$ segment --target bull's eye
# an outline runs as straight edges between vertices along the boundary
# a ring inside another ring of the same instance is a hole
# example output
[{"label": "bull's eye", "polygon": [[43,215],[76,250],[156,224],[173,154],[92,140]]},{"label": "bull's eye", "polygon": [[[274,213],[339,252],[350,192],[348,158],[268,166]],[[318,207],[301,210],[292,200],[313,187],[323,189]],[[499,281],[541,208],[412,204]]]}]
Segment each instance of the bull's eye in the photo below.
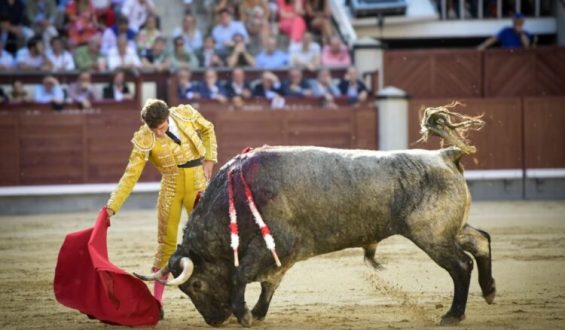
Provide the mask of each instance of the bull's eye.
[{"label": "bull's eye", "polygon": [[202,286],[202,282],[197,280],[192,283],[192,287],[194,291],[198,291],[201,290]]}]

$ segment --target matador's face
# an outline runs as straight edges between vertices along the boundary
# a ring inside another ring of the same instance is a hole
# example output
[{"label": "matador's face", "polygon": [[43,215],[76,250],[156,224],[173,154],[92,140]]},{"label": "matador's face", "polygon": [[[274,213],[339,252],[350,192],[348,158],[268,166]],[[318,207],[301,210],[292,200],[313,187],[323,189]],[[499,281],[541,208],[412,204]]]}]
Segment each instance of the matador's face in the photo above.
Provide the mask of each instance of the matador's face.
[{"label": "matador's face", "polygon": [[165,136],[167,129],[168,131],[169,125],[168,120],[165,120],[164,122],[159,125],[155,128],[150,128],[157,137],[161,137]]}]

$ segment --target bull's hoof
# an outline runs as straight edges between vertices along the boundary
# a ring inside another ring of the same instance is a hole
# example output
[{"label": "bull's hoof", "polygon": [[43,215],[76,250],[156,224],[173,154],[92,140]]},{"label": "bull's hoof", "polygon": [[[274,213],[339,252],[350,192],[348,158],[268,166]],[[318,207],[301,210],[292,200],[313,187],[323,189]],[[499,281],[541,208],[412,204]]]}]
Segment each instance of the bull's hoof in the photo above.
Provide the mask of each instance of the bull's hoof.
[{"label": "bull's hoof", "polygon": [[494,301],[496,294],[496,288],[494,280],[492,280],[491,289],[489,292],[489,293],[483,295],[484,298],[487,303],[488,304],[492,304]]},{"label": "bull's hoof", "polygon": [[465,315],[464,314],[460,316],[456,316],[448,314],[445,314],[442,318],[440,324],[442,326],[453,326],[458,324],[465,319]]},{"label": "bull's hoof", "polygon": [[262,308],[260,308],[264,306],[259,304],[255,306],[251,312],[254,320],[257,321],[262,321],[264,320],[266,315],[266,311]]},{"label": "bull's hoof", "polygon": [[253,322],[253,318],[252,314],[248,311],[245,312],[242,317],[238,318],[239,323],[244,327],[248,328],[251,327]]},{"label": "bull's hoof", "polygon": [[165,313],[163,307],[161,307],[160,310],[160,320],[163,320],[165,316]]}]

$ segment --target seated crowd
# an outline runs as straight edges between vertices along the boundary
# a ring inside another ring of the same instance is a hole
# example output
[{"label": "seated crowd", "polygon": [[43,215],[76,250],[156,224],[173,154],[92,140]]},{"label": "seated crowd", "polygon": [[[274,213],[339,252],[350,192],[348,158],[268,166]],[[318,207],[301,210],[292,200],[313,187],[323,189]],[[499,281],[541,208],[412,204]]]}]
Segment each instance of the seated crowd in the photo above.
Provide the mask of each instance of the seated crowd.
[{"label": "seated crowd", "polygon": [[348,105],[356,105],[367,100],[369,91],[359,76],[356,67],[349,67],[341,79],[333,79],[330,71],[326,68],[320,69],[315,79],[304,79],[302,70],[298,68],[289,69],[288,78],[282,81],[272,72],[267,70],[263,72],[260,78],[253,81],[246,80],[246,72],[241,68],[235,68],[231,73],[230,78],[221,82],[215,69],[209,68],[205,72],[203,81],[199,82],[191,80],[191,71],[186,68],[179,69],[176,74],[177,90],[177,99],[182,100],[213,100],[224,103],[230,100],[237,106],[244,104],[246,100],[257,98],[269,100],[273,108],[283,107],[287,99],[293,99],[308,98],[319,99],[324,107],[333,108],[337,107],[335,100],[339,97],[346,99]]},{"label": "seated crowd", "polygon": [[[175,72],[178,82],[180,99],[209,99],[224,102],[231,100],[238,104],[251,97],[266,98],[276,104],[284,104],[284,97],[319,97],[330,107],[335,106],[333,99],[338,96],[347,97],[350,104],[365,100],[368,91],[353,68],[349,50],[334,33],[330,21],[331,14],[328,0],[214,0],[211,8],[212,24],[208,30],[200,27],[190,1],[185,1],[186,11],[180,25],[169,36],[160,31],[160,19],[156,13],[154,0],[111,0],[104,1],[82,0],[3,0],[0,4],[0,72],[80,72],[76,82],[62,87],[54,76],[47,75],[29,96],[21,82],[15,81],[8,92],[0,89],[0,102],[27,102],[52,103],[57,110],[67,103],[74,103],[87,109],[95,98],[110,99],[118,101],[133,98],[124,81],[124,71]],[[92,89],[91,72],[114,72],[114,78],[97,97]],[[245,75],[247,67],[266,70],[258,81],[247,81]],[[229,68],[233,70],[229,81],[219,81],[215,68]],[[332,77],[328,68],[350,67],[344,77]],[[289,81],[281,81],[271,70],[289,69]],[[193,70],[207,70],[201,82],[190,81]],[[310,81],[302,78],[302,70],[318,72],[318,78]]]}]

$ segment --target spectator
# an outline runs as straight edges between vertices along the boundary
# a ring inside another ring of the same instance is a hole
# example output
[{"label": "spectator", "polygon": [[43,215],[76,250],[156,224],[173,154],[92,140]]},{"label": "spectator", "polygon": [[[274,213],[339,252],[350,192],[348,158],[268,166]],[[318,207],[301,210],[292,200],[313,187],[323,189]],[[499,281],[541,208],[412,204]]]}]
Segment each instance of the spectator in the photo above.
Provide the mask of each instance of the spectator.
[{"label": "spectator", "polygon": [[[258,49],[265,39],[271,36],[271,30],[268,19],[270,11],[268,1],[266,0],[241,0],[239,6],[239,12],[250,37],[250,42],[251,48],[255,48],[254,45],[258,45]],[[250,49],[253,51],[256,49]]]},{"label": "spectator", "polygon": [[27,41],[27,47],[19,50],[16,57],[17,65],[20,70],[35,70],[48,71],[51,69],[51,65],[46,55],[44,50],[44,46],[40,37],[35,37]]},{"label": "spectator", "polygon": [[308,30],[312,31],[313,30],[318,31],[322,34],[323,40],[328,40],[331,36],[333,32],[332,30],[331,19],[332,14],[330,5],[329,0],[306,0],[305,7],[305,16],[308,27]]},{"label": "spectator", "polygon": [[24,26],[26,17],[25,14],[25,4],[20,0],[5,0],[0,2],[0,39],[4,41],[4,45],[9,52],[14,55],[22,42],[33,34],[32,30]]},{"label": "spectator", "polygon": [[338,86],[334,83],[329,70],[324,68],[325,69],[321,69],[316,80],[312,84],[312,92],[313,96],[321,98],[323,106],[330,108],[337,108],[335,101],[335,97],[340,96],[340,92]]},{"label": "spectator", "polygon": [[11,32],[15,34],[19,37],[23,37],[22,32],[23,34],[22,27],[25,23],[25,13],[25,4],[20,0],[4,0],[0,2],[0,16],[7,18],[10,23],[12,29]]},{"label": "spectator", "polygon": [[56,0],[31,0],[26,2],[27,16],[29,22],[30,22],[35,34],[41,37],[45,48],[49,48],[49,45],[51,38],[58,35],[58,33],[54,25],[57,12]]},{"label": "spectator", "polygon": [[64,49],[63,39],[57,36],[52,38],[51,43],[51,50],[47,51],[47,57],[51,64],[51,70],[55,72],[60,71],[70,71],[75,70],[75,64],[72,55],[68,51]]},{"label": "spectator", "polygon": [[349,67],[344,77],[340,82],[338,86],[340,91],[341,95],[347,96],[348,104],[357,104],[363,102],[367,99],[368,95],[368,90],[362,80],[358,79],[358,70],[354,67]]},{"label": "spectator", "polygon": [[214,67],[220,67],[224,66],[224,62],[221,56],[218,52],[217,48],[215,48],[215,43],[213,37],[207,37],[204,41],[203,48],[199,51],[198,56],[199,62],[203,68]]},{"label": "spectator", "polygon": [[150,14],[142,28],[137,35],[136,39],[137,41],[137,48],[139,52],[150,49],[154,43],[156,39],[162,35],[161,31],[159,30],[160,26],[160,21],[158,17],[154,14]]},{"label": "spectator", "polygon": [[330,67],[351,66],[351,60],[349,52],[346,46],[343,44],[338,36],[332,36],[329,41],[327,45],[323,48],[322,52],[321,61],[323,66]]},{"label": "spectator", "polygon": [[220,23],[214,27],[212,31],[212,35],[216,44],[216,48],[219,50],[220,54],[225,55],[229,50],[229,48],[234,46],[233,38],[236,34],[240,34],[244,37],[245,43],[249,43],[249,37],[247,32],[244,26],[241,22],[232,20],[232,15],[228,10],[224,9],[219,12],[220,18]]},{"label": "spectator", "polygon": [[117,47],[110,50],[107,57],[108,69],[113,71],[117,68],[127,69],[140,68],[141,66],[141,62],[137,54],[133,48],[128,45],[128,41],[126,35],[119,35],[117,43]]},{"label": "spectator", "polygon": [[513,17],[513,26],[504,28],[498,32],[498,34],[489,38],[480,45],[478,47],[479,50],[484,50],[498,42],[502,48],[529,48],[531,44],[532,37],[530,33],[524,30],[524,18],[522,14],[516,13]]},{"label": "spectator", "polygon": [[4,44],[2,39],[0,39],[0,72],[8,71],[13,69],[15,66],[15,62],[14,58],[11,53],[4,49]]},{"label": "spectator", "polygon": [[166,52],[166,39],[161,36],[155,39],[153,45],[150,49],[146,50],[142,53],[142,64],[144,68],[150,70],[159,72],[163,72],[168,70],[171,64],[170,56]]},{"label": "spectator", "polygon": [[18,80],[15,80],[12,85],[12,89],[9,96],[10,98],[10,103],[18,103],[29,102],[30,100],[30,96],[24,86],[22,82]]},{"label": "spectator", "polygon": [[106,68],[106,62],[102,53],[101,52],[101,39],[99,35],[95,35],[89,40],[87,45],[84,45],[77,48],[74,53],[74,58],[75,64],[77,69],[82,71],[86,70],[99,71],[104,71]]},{"label": "spectator", "polygon": [[230,81],[225,85],[226,95],[230,98],[235,98],[248,99],[252,96],[251,85],[245,79],[245,73],[243,69],[239,68],[235,68],[232,73],[232,77]]},{"label": "spectator", "polygon": [[171,65],[172,69],[176,70],[180,68],[197,69],[199,65],[198,57],[191,51],[187,51],[185,47],[183,38],[179,36],[175,38],[173,43],[174,45],[174,49],[171,58]]},{"label": "spectator", "polygon": [[261,81],[254,87],[252,95],[255,97],[265,98],[269,100],[274,100],[272,99],[280,98],[283,94],[282,84],[280,82],[279,78],[273,73],[269,71],[265,71],[262,75]]},{"label": "spectator", "polygon": [[222,11],[226,10],[231,13],[236,13],[237,15],[237,2],[239,2],[239,0],[216,0],[217,3],[214,9],[217,14],[221,14]]},{"label": "spectator", "polygon": [[301,70],[295,68],[289,69],[289,80],[285,83],[283,88],[285,96],[296,97],[303,97],[313,95],[309,85],[303,78]]},{"label": "spectator", "polygon": [[230,68],[239,67],[254,67],[256,62],[253,56],[247,49],[242,34],[236,34],[234,38],[235,45],[234,46],[231,54],[227,59],[227,63]]},{"label": "spectator", "polygon": [[282,33],[288,35],[292,42],[297,43],[301,41],[304,33],[306,30],[306,24],[303,16],[305,13],[304,11],[303,0],[278,0],[279,17],[279,28]]},{"label": "spectator", "polygon": [[226,92],[223,86],[219,83],[215,69],[207,69],[205,73],[204,81],[200,85],[198,91],[200,98],[219,101],[221,103],[227,102]]},{"label": "spectator", "polygon": [[199,86],[191,81],[191,71],[185,68],[182,68],[177,71],[177,95],[179,99],[194,99],[199,97]]},{"label": "spectator", "polygon": [[185,48],[190,51],[194,52],[202,48],[203,40],[202,34],[198,28],[197,23],[195,17],[191,14],[185,14],[183,19],[182,26],[176,28],[173,33],[173,39],[180,36],[184,39]]},{"label": "spectator", "polygon": [[77,104],[80,108],[85,109],[90,109],[94,100],[94,95],[93,88],[91,82],[91,75],[88,71],[84,71],[79,74],[77,81],[72,84],[69,88],[69,99],[72,103]]},{"label": "spectator", "polygon": [[114,25],[116,21],[116,14],[113,8],[112,4],[112,0],[92,0],[95,10],[98,22],[100,26],[109,27]]},{"label": "spectator", "polygon": [[8,95],[6,95],[2,87],[0,87],[0,104],[5,104],[9,102],[9,98]]},{"label": "spectator", "polygon": [[314,71],[318,69],[320,64],[320,45],[312,40],[312,33],[306,32],[303,38],[301,43],[295,43],[290,46],[291,65],[298,68],[307,69],[311,71]]},{"label": "spectator", "polygon": [[9,16],[3,14],[0,17],[0,40],[3,44],[1,48],[7,51],[13,55],[16,54],[18,47],[18,41],[19,41],[17,36],[14,32],[14,28],[11,24]]},{"label": "spectator", "polygon": [[137,33],[145,22],[147,18],[150,14],[155,14],[155,6],[153,0],[125,0],[121,10],[121,14],[129,19],[130,28]]},{"label": "spectator", "polygon": [[103,99],[113,100],[120,102],[126,100],[132,100],[133,96],[129,89],[127,84],[125,82],[125,70],[119,69],[114,72],[113,78],[111,83],[103,88]]},{"label": "spectator", "polygon": [[95,8],[94,7],[90,0],[70,0],[67,4],[66,9],[66,13],[68,21],[67,29],[69,37],[69,44],[73,47],[87,43],[89,39],[98,33],[98,25]]},{"label": "spectator", "polygon": [[116,47],[117,41],[118,36],[122,34],[126,34],[129,45],[135,49],[136,49],[135,38],[136,33],[129,27],[129,22],[127,17],[119,16],[116,24],[111,27],[106,29],[103,34],[102,41],[102,46],[101,50],[104,55],[107,55],[110,49]]},{"label": "spectator", "polygon": [[35,90],[34,97],[34,102],[45,104],[51,104],[54,110],[62,110],[64,101],[64,92],[57,79],[52,76],[46,76],[43,80],[42,84],[37,86]]},{"label": "spectator", "polygon": [[288,65],[288,55],[284,52],[278,49],[277,48],[276,39],[273,37],[271,37],[266,40],[265,45],[265,49],[260,53],[256,56],[256,67],[264,69],[272,69],[284,67]]}]

